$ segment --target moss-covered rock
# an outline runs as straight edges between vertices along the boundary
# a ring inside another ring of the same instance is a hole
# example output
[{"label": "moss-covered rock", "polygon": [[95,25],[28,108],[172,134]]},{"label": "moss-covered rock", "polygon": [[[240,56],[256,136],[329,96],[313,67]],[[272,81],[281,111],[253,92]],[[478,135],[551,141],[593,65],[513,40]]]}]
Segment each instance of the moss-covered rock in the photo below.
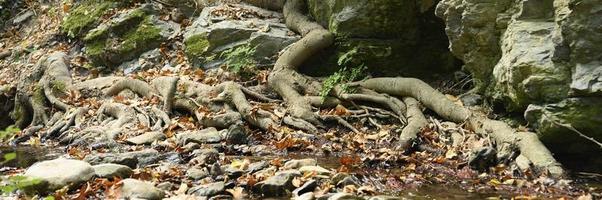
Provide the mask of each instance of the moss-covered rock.
[{"label": "moss-covered rock", "polygon": [[74,7],[64,19],[61,25],[61,30],[69,36],[72,37],[76,37],[85,34],[89,30],[93,28],[100,23],[101,17],[106,14],[112,9],[127,5],[132,1],[126,1],[114,0],[84,0]]},{"label": "moss-covered rock", "polygon": [[298,40],[298,36],[289,34],[291,33],[281,21],[283,18],[283,14],[251,6],[236,4],[229,5],[250,11],[250,13],[257,13],[257,17],[252,17],[240,19],[229,19],[225,20],[223,16],[215,16],[213,11],[225,8],[218,6],[204,8],[200,15],[186,31],[184,34],[185,51],[190,61],[196,66],[203,66],[209,68],[219,65],[224,62],[221,56],[222,52],[241,46],[246,45],[250,46],[256,49],[252,56],[255,61],[262,65],[272,65],[275,61],[275,56],[283,49],[290,44]]},{"label": "moss-covered rock", "polygon": [[[336,38],[336,45],[332,48],[327,56],[311,61],[306,68],[306,72],[318,72],[311,75],[322,75],[337,69],[331,67],[332,70],[323,70],[325,66],[336,66],[337,57],[354,48],[358,51],[356,59],[367,65],[372,74],[384,76],[401,75],[424,77],[429,77],[435,73],[445,74],[456,67],[455,58],[447,51],[448,42],[442,27],[442,22],[434,16],[434,8],[432,3],[425,6],[420,3],[423,1],[409,0],[387,0],[381,1],[359,0],[308,0],[308,6],[311,14],[315,20],[335,34]],[[329,61],[326,65],[323,61]]]},{"label": "moss-covered rock", "polygon": [[138,8],[134,9],[122,14],[90,31],[84,38],[85,46],[85,53],[92,62],[96,65],[111,67],[118,65],[125,61],[133,59],[147,51],[157,47],[171,36],[177,28],[177,25],[159,20],[155,14],[157,12],[148,3]]}]

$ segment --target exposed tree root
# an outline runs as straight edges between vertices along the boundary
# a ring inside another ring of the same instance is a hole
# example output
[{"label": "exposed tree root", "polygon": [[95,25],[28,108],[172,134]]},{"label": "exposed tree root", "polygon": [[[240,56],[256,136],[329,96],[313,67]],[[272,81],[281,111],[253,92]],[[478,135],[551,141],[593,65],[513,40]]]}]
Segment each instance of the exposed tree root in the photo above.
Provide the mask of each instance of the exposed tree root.
[{"label": "exposed tree root", "polygon": [[404,97],[403,100],[407,106],[407,115],[408,121],[407,125],[403,128],[402,132],[399,138],[399,145],[404,149],[410,146],[412,141],[416,138],[419,132],[428,125],[428,121],[424,116],[420,107],[420,103],[415,99],[411,97]]}]

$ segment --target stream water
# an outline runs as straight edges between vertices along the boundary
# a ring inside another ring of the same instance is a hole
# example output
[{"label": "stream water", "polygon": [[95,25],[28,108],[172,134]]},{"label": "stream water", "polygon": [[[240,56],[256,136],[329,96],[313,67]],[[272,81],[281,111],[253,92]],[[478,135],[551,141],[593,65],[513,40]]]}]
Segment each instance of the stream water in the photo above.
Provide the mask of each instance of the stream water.
[{"label": "stream water", "polygon": [[[397,191],[385,191],[384,193],[388,195],[397,196],[407,199],[499,199],[510,199],[521,194],[504,191],[499,191],[491,190],[475,192],[466,190],[459,186],[452,183],[447,185],[431,184],[426,184],[418,187],[405,189]],[[62,149],[56,149],[24,146],[20,147],[0,147],[0,157],[7,153],[16,152],[16,158],[10,161],[2,163],[1,160],[0,173],[2,175],[7,168],[26,168],[39,161],[54,159],[64,154]],[[340,167],[340,160],[336,157],[318,157],[310,155],[294,154],[290,154],[285,156],[279,155],[255,157],[257,156],[227,156],[228,159],[248,159],[252,161],[269,160],[284,157],[294,159],[309,158],[313,158],[317,160],[319,165],[325,168],[335,169]],[[356,168],[351,171],[353,173],[362,174],[366,177],[378,178],[378,176],[384,172],[371,169]],[[581,184],[591,187],[601,188],[602,184],[599,182],[586,181]],[[393,175],[397,172],[394,170],[388,170],[385,174]]]}]

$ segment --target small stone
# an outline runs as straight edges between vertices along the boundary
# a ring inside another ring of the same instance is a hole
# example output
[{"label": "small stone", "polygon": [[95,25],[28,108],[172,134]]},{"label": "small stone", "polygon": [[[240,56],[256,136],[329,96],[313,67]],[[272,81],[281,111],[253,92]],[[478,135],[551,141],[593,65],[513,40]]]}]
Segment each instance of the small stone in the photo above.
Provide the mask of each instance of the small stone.
[{"label": "small stone", "polygon": [[359,178],[358,180],[355,176],[348,176],[344,178],[336,184],[338,188],[339,187],[343,187],[349,185],[359,186],[361,182],[360,182]]},{"label": "small stone", "polygon": [[260,188],[261,193],[265,196],[285,196],[288,192],[294,188],[292,181],[295,177],[301,176],[300,172],[296,170],[288,170],[284,171],[278,172],[273,176],[264,181],[263,181],[258,184]]},{"label": "small stone", "polygon": [[247,172],[252,174],[265,168],[268,167],[268,163],[265,161],[257,161],[259,162],[255,162],[248,165]]},{"label": "small stone", "polygon": [[207,169],[203,168],[189,168],[186,173],[186,176],[191,179],[195,180],[199,180],[207,177],[210,175]]},{"label": "small stone", "polygon": [[162,199],[165,195],[163,191],[155,187],[152,183],[138,180],[134,179],[125,179],[120,182],[122,183],[121,190],[121,194],[123,198],[130,199],[141,199],[154,200],[158,200]]},{"label": "small stone", "polygon": [[284,164],[284,168],[287,169],[299,169],[300,167],[307,166],[313,166],[317,165],[317,161],[314,159],[301,159],[299,160],[292,160],[288,161]]},{"label": "small stone", "polygon": [[302,166],[304,167],[300,167],[299,170],[301,173],[305,173],[309,172],[311,173],[315,172],[318,175],[328,175],[332,174],[332,172],[322,167],[318,166]]},{"label": "small stone", "polygon": [[346,193],[338,193],[329,197],[328,200],[363,200],[363,198],[356,196],[352,194]]},{"label": "small stone", "polygon": [[313,192],[308,192],[303,194],[299,196],[298,196],[291,198],[294,200],[314,200],[315,198],[315,196]]},{"label": "small stone", "polygon": [[460,98],[461,101],[464,106],[476,106],[482,104],[483,100],[483,98],[481,95],[475,94],[465,94],[467,95],[462,95]]},{"label": "small stone", "polygon": [[230,126],[227,131],[225,138],[226,142],[230,144],[246,144],[248,141],[248,136],[243,126],[239,124],[235,124],[235,125]]},{"label": "small stone", "polygon": [[191,162],[195,162],[201,164],[205,164],[209,165],[215,163],[219,158],[219,153],[216,149],[210,148],[212,149],[201,149],[193,151],[193,153],[192,154],[196,157],[192,159]]},{"label": "small stone", "polygon": [[84,161],[88,162],[91,164],[100,164],[111,163],[125,165],[131,168],[136,168],[137,162],[138,164],[138,159],[133,155],[116,154],[110,153],[101,153],[97,154],[93,154],[89,155],[84,158]]},{"label": "small stone", "polygon": [[140,145],[150,144],[154,142],[155,141],[165,139],[166,135],[160,132],[148,132],[141,135],[130,138],[125,141],[129,143],[129,144]]},{"label": "small stone", "polygon": [[300,187],[294,190],[293,191],[292,193],[294,197],[299,197],[305,195],[303,194],[311,193],[313,198],[313,192],[318,185],[317,181],[313,180],[310,180]]},{"label": "small stone", "polygon": [[218,131],[213,126],[209,128],[198,131],[187,131],[177,134],[176,137],[180,143],[181,144],[186,144],[192,142],[201,144],[210,143],[218,143],[222,140],[221,136]]},{"label": "small stone", "polygon": [[157,163],[160,159],[160,154],[157,150],[153,149],[145,149],[145,150],[130,152],[124,153],[121,155],[128,156],[132,156],[137,158],[139,167],[140,166],[145,166]]},{"label": "small stone", "polygon": [[175,184],[174,184],[170,182],[164,182],[162,183],[158,183],[156,187],[164,191],[169,191],[173,189],[171,188],[175,188]]},{"label": "small stone", "polygon": [[93,166],[95,173],[96,176],[102,178],[108,178],[119,177],[124,178],[129,177],[132,173],[133,172],[131,168],[127,166],[118,164],[114,164],[111,163],[107,164],[101,164]]},{"label": "small stone", "polygon": [[246,171],[237,168],[231,167],[229,164],[228,167],[227,167],[223,170],[230,180],[231,179],[236,179],[243,175],[245,172]]},{"label": "small stone", "polygon": [[199,196],[211,197],[222,193],[225,191],[225,186],[224,182],[215,182],[217,183],[212,183],[195,187],[189,189],[187,193],[188,194],[193,194]]},{"label": "small stone", "polygon": [[481,148],[476,150],[472,152],[472,153],[469,157],[469,161],[468,163],[471,168],[475,170],[481,171],[485,171],[496,164],[497,160],[496,156],[497,152],[495,148],[489,147],[483,147]]},{"label": "small stone", "polygon": [[400,200],[402,199],[398,197],[388,196],[381,196],[383,195],[379,196],[370,197],[369,200]]},{"label": "small stone", "polygon": [[344,179],[345,178],[349,176],[351,176],[347,173],[340,172],[336,174],[332,177],[332,180],[331,178],[332,183],[338,183]]},{"label": "small stone", "polygon": [[40,185],[32,187],[42,190],[40,192],[48,191],[52,191],[63,188],[63,187],[68,185],[74,187],[91,179],[94,175],[94,170],[90,164],[82,161],[62,158],[59,158],[54,160],[44,161],[36,163],[27,169],[24,176],[40,180]]}]

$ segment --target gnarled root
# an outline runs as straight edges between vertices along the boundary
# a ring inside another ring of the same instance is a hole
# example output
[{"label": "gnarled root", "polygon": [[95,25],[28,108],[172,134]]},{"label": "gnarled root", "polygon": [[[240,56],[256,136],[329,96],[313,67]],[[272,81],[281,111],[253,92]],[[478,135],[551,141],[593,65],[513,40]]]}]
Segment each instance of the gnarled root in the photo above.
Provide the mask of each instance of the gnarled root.
[{"label": "gnarled root", "polygon": [[415,99],[411,97],[404,97],[403,100],[407,106],[407,115],[408,121],[407,125],[403,128],[402,132],[399,138],[399,146],[404,149],[410,146],[412,141],[415,139],[420,131],[428,125],[428,121],[423,114],[420,108],[420,103]]},{"label": "gnarled root", "polygon": [[380,92],[398,96],[407,96],[415,98],[427,107],[432,110],[445,119],[458,123],[468,122],[477,132],[485,133],[494,138],[497,144],[510,143],[514,143],[518,144],[522,154],[530,160],[535,166],[548,171],[554,176],[560,176],[564,175],[564,171],[561,166],[553,157],[549,151],[534,135],[534,133],[519,133],[503,122],[489,119],[479,115],[463,107],[457,105],[448,99],[441,93],[419,79],[409,78],[374,78],[357,83],[357,85]]}]

